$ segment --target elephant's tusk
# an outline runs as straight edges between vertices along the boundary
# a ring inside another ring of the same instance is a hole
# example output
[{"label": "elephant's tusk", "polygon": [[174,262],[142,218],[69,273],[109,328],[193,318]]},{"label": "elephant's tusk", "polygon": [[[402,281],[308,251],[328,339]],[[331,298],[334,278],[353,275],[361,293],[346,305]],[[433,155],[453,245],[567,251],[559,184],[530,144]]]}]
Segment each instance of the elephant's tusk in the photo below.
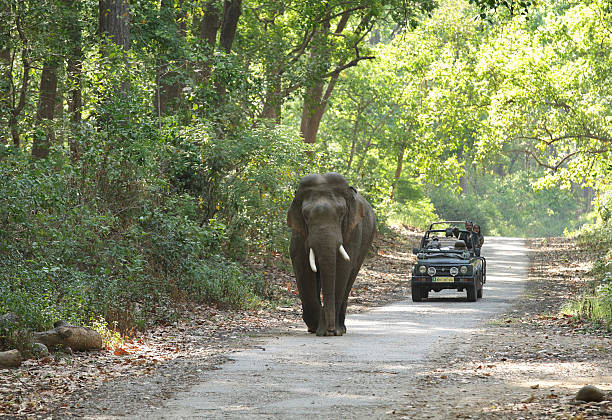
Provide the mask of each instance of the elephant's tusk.
[{"label": "elephant's tusk", "polygon": [[315,261],[315,256],[314,252],[312,248],[310,248],[309,257],[310,266],[312,271],[316,273],[317,271],[317,269]]},{"label": "elephant's tusk", "polygon": [[350,258],[348,254],[342,244],[341,244],[339,248],[339,251],[345,261],[346,260],[348,263],[350,260]]}]

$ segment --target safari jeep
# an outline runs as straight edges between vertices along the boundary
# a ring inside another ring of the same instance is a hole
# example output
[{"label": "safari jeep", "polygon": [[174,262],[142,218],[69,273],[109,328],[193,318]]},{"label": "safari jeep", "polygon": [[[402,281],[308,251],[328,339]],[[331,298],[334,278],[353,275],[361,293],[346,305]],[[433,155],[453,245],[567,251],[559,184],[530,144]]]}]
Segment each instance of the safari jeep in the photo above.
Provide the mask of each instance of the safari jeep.
[{"label": "safari jeep", "polygon": [[468,301],[473,302],[482,297],[484,285],[486,281],[486,259],[480,256],[480,249],[473,243],[470,232],[458,228],[456,224],[463,224],[463,221],[443,221],[432,223],[421,239],[419,248],[414,248],[413,253],[417,255],[417,261],[412,270],[411,287],[413,302],[420,302],[428,297],[430,291],[438,292],[444,289],[466,290]]}]

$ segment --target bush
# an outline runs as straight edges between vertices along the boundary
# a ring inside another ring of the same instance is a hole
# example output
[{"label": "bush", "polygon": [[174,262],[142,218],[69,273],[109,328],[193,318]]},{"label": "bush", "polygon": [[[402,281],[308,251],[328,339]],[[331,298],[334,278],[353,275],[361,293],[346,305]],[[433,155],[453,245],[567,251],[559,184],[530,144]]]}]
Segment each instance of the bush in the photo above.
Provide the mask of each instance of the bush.
[{"label": "bush", "polygon": [[277,126],[236,129],[222,136],[206,125],[197,125],[179,131],[168,138],[166,156],[171,184],[177,190],[198,198],[199,202],[199,217],[202,223],[221,227],[226,232],[227,240],[222,246],[232,258],[242,259],[248,254],[269,252],[287,248],[288,244],[285,212],[292,200],[295,187],[302,176],[312,171],[312,166],[304,161],[307,156],[306,145],[298,138]]},{"label": "bush", "polygon": [[393,225],[404,224],[424,229],[428,227],[431,222],[439,219],[431,202],[426,196],[419,199],[411,201],[406,201],[402,203],[393,203],[390,207],[389,211],[388,222]]},{"label": "bush", "polygon": [[[20,316],[25,327],[37,330],[47,329],[58,319],[77,324],[88,324],[103,317],[107,323],[123,331],[173,319],[177,302],[187,300],[243,307],[255,305],[262,290],[262,282],[222,254],[221,249],[229,240],[228,228],[222,223],[202,224],[199,219],[200,211],[197,199],[188,195],[163,191],[158,180],[148,180],[159,175],[155,165],[140,174],[139,189],[127,191],[132,182],[114,184],[113,188],[132,197],[127,204],[90,186],[91,178],[79,183],[85,163],[74,166],[63,154],[55,152],[46,160],[32,162],[26,153],[15,152],[0,159],[0,196],[7,198],[0,201],[0,313],[13,312]],[[134,178],[132,173],[117,174],[114,180]],[[88,166],[97,162],[97,157],[89,156]]]},{"label": "bush", "polygon": [[[591,285],[588,290],[577,299],[573,300],[564,306],[562,313],[572,314],[588,320],[594,324],[594,326],[602,328],[608,331],[612,331],[612,271],[607,271],[604,276],[595,280]],[[612,263],[608,262],[608,270],[612,269]],[[609,261],[612,254],[609,254]]]},{"label": "bush", "polygon": [[583,226],[575,235],[579,244],[587,248],[598,257],[590,273],[594,278],[587,291],[577,299],[570,302],[563,308],[563,312],[573,314],[589,320],[594,324],[612,332],[612,224],[609,219],[601,218],[597,222]]}]

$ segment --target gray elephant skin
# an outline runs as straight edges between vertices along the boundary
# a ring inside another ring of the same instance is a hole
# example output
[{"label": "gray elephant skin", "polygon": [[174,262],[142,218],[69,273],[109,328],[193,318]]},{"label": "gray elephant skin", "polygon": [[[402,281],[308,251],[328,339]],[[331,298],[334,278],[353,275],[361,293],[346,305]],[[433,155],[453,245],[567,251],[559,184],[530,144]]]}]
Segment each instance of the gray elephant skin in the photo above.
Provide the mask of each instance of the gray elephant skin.
[{"label": "gray elephant skin", "polygon": [[[287,222],[292,229],[290,248],[290,254],[302,305],[303,317],[309,332],[322,336],[341,335],[346,332],[345,319],[348,297],[353,284],[372,242],[376,227],[376,219],[372,207],[354,188],[350,186],[342,175],[334,173],[308,175],[300,181],[295,197],[288,211]],[[321,303],[321,290],[324,298]]]}]

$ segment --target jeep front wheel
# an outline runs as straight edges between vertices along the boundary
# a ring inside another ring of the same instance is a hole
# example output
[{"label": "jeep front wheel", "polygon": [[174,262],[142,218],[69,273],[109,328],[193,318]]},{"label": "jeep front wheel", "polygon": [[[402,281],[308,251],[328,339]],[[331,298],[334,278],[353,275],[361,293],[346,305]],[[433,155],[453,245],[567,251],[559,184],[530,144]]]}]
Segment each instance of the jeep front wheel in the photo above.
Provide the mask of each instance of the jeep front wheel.
[{"label": "jeep front wheel", "polygon": [[467,294],[467,301],[470,302],[476,302],[477,300],[477,294],[476,285],[474,284],[470,285],[469,284],[466,288]]},{"label": "jeep front wheel", "polygon": [[411,286],[412,301],[415,302],[420,302],[422,301],[422,297],[421,288],[413,285],[414,286]]}]

